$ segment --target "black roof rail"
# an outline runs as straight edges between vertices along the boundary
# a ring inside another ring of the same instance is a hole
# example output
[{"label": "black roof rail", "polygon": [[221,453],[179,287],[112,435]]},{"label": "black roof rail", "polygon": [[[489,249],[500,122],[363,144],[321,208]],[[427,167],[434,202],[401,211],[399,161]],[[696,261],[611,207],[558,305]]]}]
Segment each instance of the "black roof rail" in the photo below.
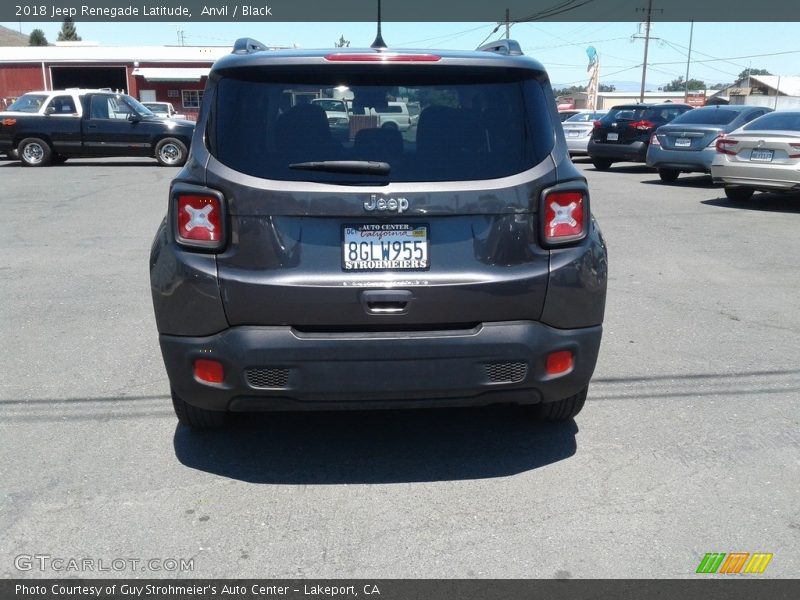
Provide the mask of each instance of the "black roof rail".
[{"label": "black roof rail", "polygon": [[260,42],[250,38],[240,38],[235,41],[233,48],[232,53],[237,54],[246,54],[268,50],[268,48]]},{"label": "black roof rail", "polygon": [[484,51],[493,52],[506,55],[522,55],[524,54],[519,43],[514,40],[501,39],[496,41],[485,44],[476,49],[479,51]]}]

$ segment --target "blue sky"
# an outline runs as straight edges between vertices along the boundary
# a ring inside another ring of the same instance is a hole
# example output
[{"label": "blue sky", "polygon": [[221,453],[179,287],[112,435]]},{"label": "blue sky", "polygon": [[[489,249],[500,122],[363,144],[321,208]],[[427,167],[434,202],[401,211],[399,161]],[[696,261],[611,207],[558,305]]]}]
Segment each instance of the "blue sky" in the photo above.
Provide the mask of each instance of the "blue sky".
[{"label": "blue sky", "polygon": [[[586,47],[593,44],[601,58],[601,82],[640,82],[644,40],[631,41],[631,36],[638,34],[639,23],[574,22],[564,23],[537,22],[513,24],[510,37],[519,41],[525,52],[542,61],[555,84],[586,84]],[[371,23],[169,23],[79,23],[75,25],[83,39],[110,46],[139,45],[171,45],[179,43],[178,30],[182,30],[186,45],[230,45],[238,37],[252,37],[268,44],[298,46],[307,48],[330,47],[342,34],[355,46],[368,46],[375,37],[375,25]],[[704,80],[708,84],[733,81],[738,73],[747,67],[764,68],[777,75],[800,75],[800,22],[783,23],[695,23],[690,77]],[[406,47],[472,49],[486,39],[497,39],[503,30],[491,35],[497,23],[389,23],[383,23],[383,35],[389,46]],[[685,74],[690,28],[690,23],[662,23],[654,22],[649,52],[647,84],[652,89]],[[15,23],[1,25],[28,33],[36,27],[43,29],[51,42],[57,38],[61,23]]]}]

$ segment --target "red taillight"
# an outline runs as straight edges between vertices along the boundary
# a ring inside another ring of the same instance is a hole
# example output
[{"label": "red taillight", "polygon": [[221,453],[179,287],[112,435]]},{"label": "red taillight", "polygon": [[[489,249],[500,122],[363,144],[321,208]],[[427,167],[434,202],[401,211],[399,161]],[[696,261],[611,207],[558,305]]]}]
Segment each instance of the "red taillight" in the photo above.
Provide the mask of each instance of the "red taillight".
[{"label": "red taillight", "polygon": [[209,194],[187,194],[179,193],[176,197],[177,225],[177,233],[178,241],[185,244],[211,248],[219,247],[223,240],[223,221],[224,217],[221,200],[216,196]]},{"label": "red taillight", "polygon": [[220,362],[213,360],[199,359],[194,361],[194,375],[198,380],[209,383],[222,383],[224,380],[224,370],[223,366]]},{"label": "red taillight", "polygon": [[652,134],[650,141],[650,145],[653,146],[660,146],[660,142],[656,134]]},{"label": "red taillight", "polygon": [[397,53],[377,52],[375,53],[335,53],[326,55],[324,60],[335,62],[435,62],[440,60],[441,56],[430,54],[409,54]]},{"label": "red taillight", "polygon": [[644,119],[632,122],[627,126],[639,130],[646,130],[651,129],[655,127],[655,123],[649,121]]},{"label": "red taillight", "polygon": [[557,351],[548,355],[546,361],[546,373],[549,375],[559,375],[564,374],[572,370],[574,362],[573,353],[567,349],[563,351]]},{"label": "red taillight", "polygon": [[[792,149],[796,151],[800,151],[800,143],[790,143],[789,145]],[[789,158],[800,158],[800,152],[795,152],[797,153],[789,154]]]},{"label": "red taillight", "polygon": [[716,150],[721,153],[729,155],[736,155],[737,152],[727,148],[734,146],[738,144],[738,140],[730,138],[726,138],[720,137],[716,142]]},{"label": "red taillight", "polygon": [[578,240],[585,236],[588,223],[587,214],[587,203],[583,191],[556,191],[547,194],[543,201],[543,236],[546,244],[561,244]]},{"label": "red taillight", "polygon": [[600,120],[595,120],[593,123],[593,128],[599,128],[603,125],[602,124]]}]

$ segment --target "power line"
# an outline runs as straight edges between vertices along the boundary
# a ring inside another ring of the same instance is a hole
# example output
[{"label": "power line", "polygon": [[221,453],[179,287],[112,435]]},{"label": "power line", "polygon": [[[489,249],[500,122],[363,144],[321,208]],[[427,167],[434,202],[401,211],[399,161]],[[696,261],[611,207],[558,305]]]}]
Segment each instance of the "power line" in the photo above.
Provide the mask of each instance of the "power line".
[{"label": "power line", "polygon": [[[701,63],[703,64],[713,62],[726,62],[730,60],[736,60],[750,58],[759,58],[800,53],[800,50],[795,50],[791,51],[787,51],[741,56],[731,57],[724,59],[710,59],[694,61],[696,63]],[[656,65],[668,65],[683,64],[683,60],[678,62],[666,62],[652,63]]]},{"label": "power line", "polygon": [[400,46],[404,46],[421,43],[440,40],[444,41],[452,37],[466,34],[488,27],[484,24],[477,27],[433,37],[394,44],[392,45]]},{"label": "power line", "polygon": [[[633,66],[610,73],[604,75],[605,78],[609,77],[628,71],[639,68],[643,65],[638,64]],[[558,85],[565,85],[563,86],[573,85],[585,82],[585,78],[582,79],[565,83],[561,83]]]},{"label": "power line", "polygon": [[525,18],[516,20],[516,22],[527,22],[545,19],[551,17],[574,10],[578,8],[594,1],[595,0],[585,0],[578,4],[574,4],[579,0],[567,0],[560,4],[544,10]]}]

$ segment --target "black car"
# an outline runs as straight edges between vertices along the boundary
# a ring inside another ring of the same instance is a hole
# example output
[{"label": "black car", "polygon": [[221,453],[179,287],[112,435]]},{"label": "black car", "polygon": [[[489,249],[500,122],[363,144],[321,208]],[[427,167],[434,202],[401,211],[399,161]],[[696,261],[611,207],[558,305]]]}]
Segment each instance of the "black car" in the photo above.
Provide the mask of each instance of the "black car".
[{"label": "black car", "polygon": [[[544,420],[570,419],[582,409],[599,351],[606,292],[606,246],[591,213],[587,182],[570,161],[547,74],[541,64],[522,55],[517,42],[507,41],[471,52],[389,50],[385,48],[269,51],[253,40],[240,40],[211,70],[188,163],[172,182],[165,219],[156,233],[150,260],[151,285],[160,344],[179,421],[197,427],[222,425],[231,412],[282,410],[459,406],[514,402]],[[313,98],[346,97],[358,115],[346,140],[335,139],[325,112]],[[408,133],[381,126],[376,114],[398,100],[421,103],[418,125]]]},{"label": "black car", "polygon": [[614,106],[602,119],[596,122],[586,150],[596,169],[606,170],[615,162],[645,162],[647,151],[651,137],[657,128],[668,123],[678,116],[692,109],[689,105],[672,103],[654,104],[638,104]]}]

